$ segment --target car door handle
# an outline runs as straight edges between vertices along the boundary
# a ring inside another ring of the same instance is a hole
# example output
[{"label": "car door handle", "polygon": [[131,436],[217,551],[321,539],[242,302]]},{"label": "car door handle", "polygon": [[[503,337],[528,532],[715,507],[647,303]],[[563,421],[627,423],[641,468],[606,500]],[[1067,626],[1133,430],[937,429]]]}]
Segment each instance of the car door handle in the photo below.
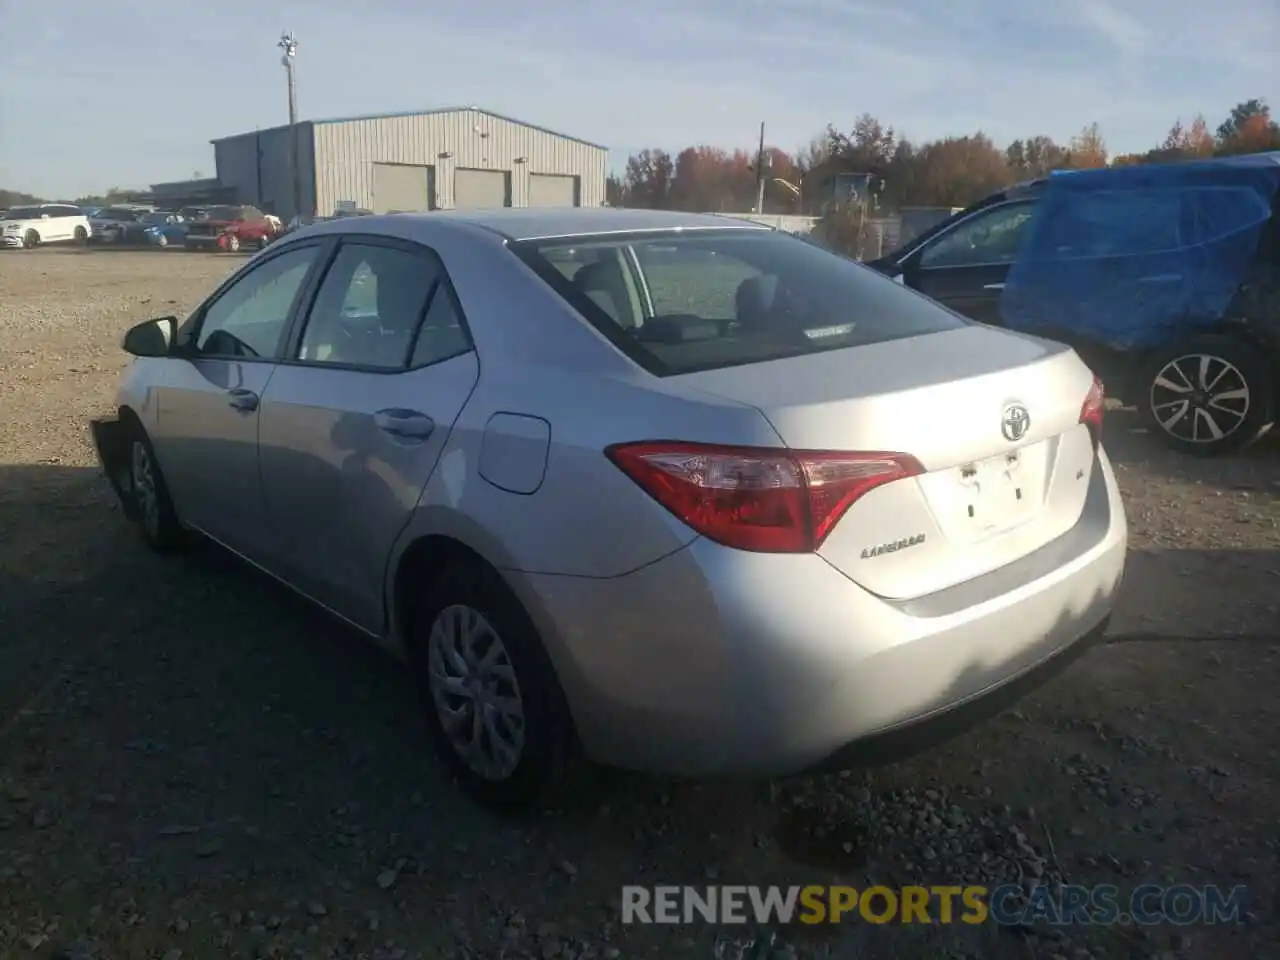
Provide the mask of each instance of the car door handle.
[{"label": "car door handle", "polygon": [[234,409],[244,412],[251,412],[257,409],[260,401],[259,396],[251,390],[240,388],[235,388],[228,391],[229,405]]},{"label": "car door handle", "polygon": [[434,421],[428,416],[417,411],[398,408],[389,408],[374,413],[374,422],[378,429],[395,437],[414,440],[424,440],[433,433],[435,426]]},{"label": "car door handle", "polygon": [[1005,287],[1005,283],[1001,282],[997,283],[984,284],[983,288],[985,290],[992,291],[1003,290]]},{"label": "car door handle", "polygon": [[1138,283],[1169,283],[1181,281],[1184,278],[1179,274],[1162,274],[1158,275],[1152,275],[1140,278]]}]

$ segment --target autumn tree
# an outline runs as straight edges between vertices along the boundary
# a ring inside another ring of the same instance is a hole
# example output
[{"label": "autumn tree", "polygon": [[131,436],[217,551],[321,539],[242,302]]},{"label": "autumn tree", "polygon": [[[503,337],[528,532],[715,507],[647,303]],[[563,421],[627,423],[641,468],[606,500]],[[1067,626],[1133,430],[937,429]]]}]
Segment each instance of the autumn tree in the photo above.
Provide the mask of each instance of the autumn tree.
[{"label": "autumn tree", "polygon": [[1235,105],[1228,117],[1217,129],[1218,152],[1222,154],[1240,154],[1257,152],[1280,148],[1280,127],[1272,119],[1267,102],[1257,99],[1252,99]]},{"label": "autumn tree", "polygon": [[1068,164],[1068,151],[1046,135],[1038,135],[1025,140],[1015,140],[1005,150],[1005,162],[1015,180],[1028,180],[1046,176],[1055,169],[1065,168]]},{"label": "autumn tree", "polygon": [[1105,141],[1101,134],[1098,123],[1094,122],[1088,125],[1076,136],[1071,140],[1067,153],[1067,165],[1072,169],[1095,169],[1107,166],[1108,153]]},{"label": "autumn tree", "polygon": [[970,136],[947,138],[922,145],[914,160],[914,180],[912,191],[912,205],[955,207],[966,206],[1008,185],[1011,179],[1009,168],[1004,155],[985,134],[980,132]]},{"label": "autumn tree", "polygon": [[674,173],[674,164],[669,154],[662,149],[646,149],[629,157],[624,178],[624,186],[627,206],[664,210],[668,204]]}]

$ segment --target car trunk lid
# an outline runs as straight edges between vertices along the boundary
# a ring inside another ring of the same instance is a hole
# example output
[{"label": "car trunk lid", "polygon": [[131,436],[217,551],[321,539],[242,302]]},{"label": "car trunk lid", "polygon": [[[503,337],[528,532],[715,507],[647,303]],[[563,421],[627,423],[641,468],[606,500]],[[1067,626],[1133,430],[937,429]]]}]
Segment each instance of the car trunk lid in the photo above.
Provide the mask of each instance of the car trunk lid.
[{"label": "car trunk lid", "polygon": [[1082,406],[1094,381],[1091,372],[1067,346],[972,324],[952,331],[681,376],[693,387],[759,408],[787,446],[795,450],[900,453],[915,458],[924,472],[877,487],[855,501],[818,548],[821,556],[869,591],[888,598],[907,599],[932,593],[1011,563],[1068,531],[1081,516],[1094,458],[1094,434],[1081,421]]}]

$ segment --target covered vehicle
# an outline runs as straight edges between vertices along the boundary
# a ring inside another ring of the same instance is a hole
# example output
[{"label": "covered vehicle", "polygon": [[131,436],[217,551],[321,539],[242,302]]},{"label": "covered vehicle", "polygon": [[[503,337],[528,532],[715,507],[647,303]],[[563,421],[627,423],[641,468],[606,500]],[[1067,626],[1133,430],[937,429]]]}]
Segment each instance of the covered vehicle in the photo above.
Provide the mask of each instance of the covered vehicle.
[{"label": "covered vehicle", "polygon": [[205,217],[190,223],[183,240],[184,246],[188,250],[209,249],[236,252],[244,248],[263,248],[284,231],[278,218],[269,215],[251,205],[220,205],[207,208]]},{"label": "covered vehicle", "polygon": [[1201,456],[1237,451],[1267,432],[1276,414],[1280,359],[1280,152],[1195,162],[1060,173],[989,197],[872,265],[976,320],[1049,337],[1070,344],[1106,379],[1113,395],[1137,406],[1152,432],[1173,448]]}]

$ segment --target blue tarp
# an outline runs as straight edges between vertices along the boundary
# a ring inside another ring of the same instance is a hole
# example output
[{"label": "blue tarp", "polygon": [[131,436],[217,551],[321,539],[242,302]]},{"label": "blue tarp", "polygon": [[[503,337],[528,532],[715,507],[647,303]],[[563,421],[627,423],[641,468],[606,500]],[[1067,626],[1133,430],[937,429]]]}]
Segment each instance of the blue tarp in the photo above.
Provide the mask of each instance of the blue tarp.
[{"label": "blue tarp", "polygon": [[1049,178],[1018,257],[1008,276],[1001,304],[1002,319],[1009,328],[1034,332],[1069,330],[1090,340],[1122,350],[1154,346],[1220,320],[1252,266],[1262,230],[1280,188],[1280,151],[1196,162],[1077,171]]}]

